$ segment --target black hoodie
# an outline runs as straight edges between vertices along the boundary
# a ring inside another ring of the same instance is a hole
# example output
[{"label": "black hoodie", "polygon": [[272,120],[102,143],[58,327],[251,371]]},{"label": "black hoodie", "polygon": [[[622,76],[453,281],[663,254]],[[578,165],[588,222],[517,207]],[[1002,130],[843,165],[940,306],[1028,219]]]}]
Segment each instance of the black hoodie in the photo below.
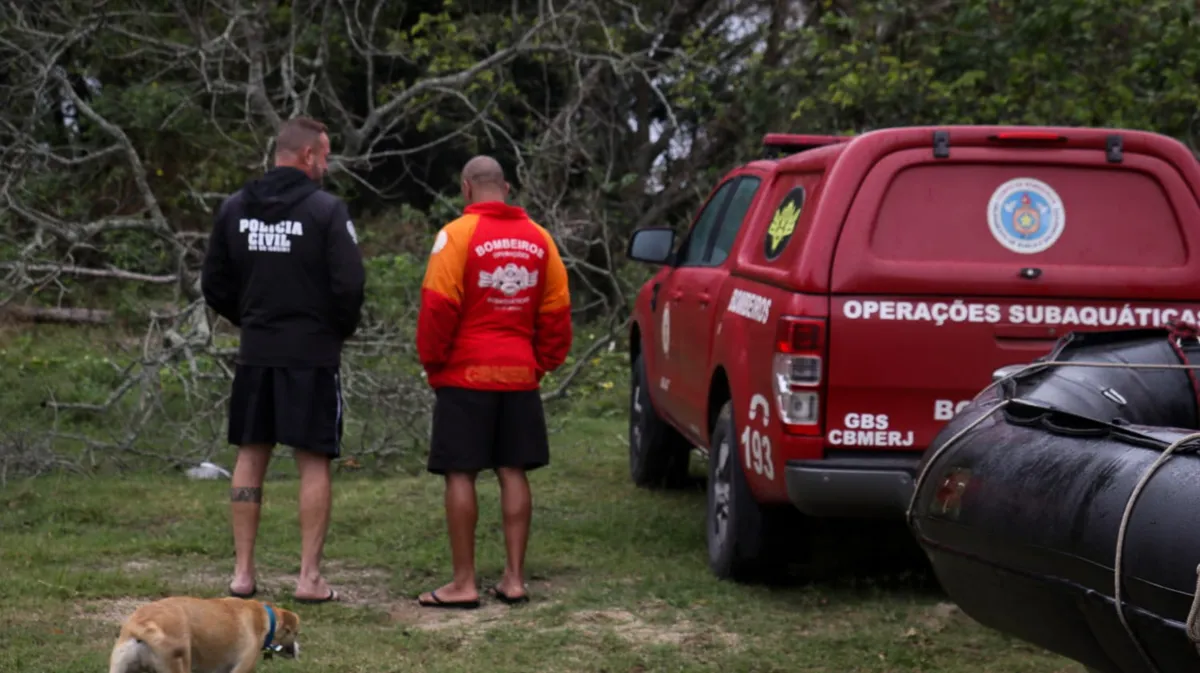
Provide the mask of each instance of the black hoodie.
[{"label": "black hoodie", "polygon": [[278,166],[226,199],[217,213],[202,271],[201,284],[207,304],[242,330],[238,363],[259,366],[339,366],[342,343],[357,330],[364,298],[365,271],[346,203],[322,189],[301,170]]}]

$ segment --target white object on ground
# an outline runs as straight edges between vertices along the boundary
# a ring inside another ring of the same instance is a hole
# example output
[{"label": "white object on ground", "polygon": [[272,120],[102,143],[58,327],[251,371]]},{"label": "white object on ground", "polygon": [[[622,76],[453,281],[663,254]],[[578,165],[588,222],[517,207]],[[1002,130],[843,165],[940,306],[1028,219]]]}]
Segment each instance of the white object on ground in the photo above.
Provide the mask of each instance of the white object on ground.
[{"label": "white object on ground", "polygon": [[227,470],[211,462],[205,461],[194,467],[187,470],[186,473],[189,478],[204,480],[213,480],[221,478],[230,479],[231,475]]}]

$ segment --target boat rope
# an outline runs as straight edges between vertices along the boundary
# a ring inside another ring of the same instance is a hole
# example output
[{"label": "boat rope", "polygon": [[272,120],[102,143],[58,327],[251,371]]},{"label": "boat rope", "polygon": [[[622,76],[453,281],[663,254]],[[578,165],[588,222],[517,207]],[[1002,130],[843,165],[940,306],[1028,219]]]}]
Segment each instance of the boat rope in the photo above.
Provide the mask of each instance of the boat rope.
[{"label": "boat rope", "polygon": [[[1113,571],[1114,579],[1114,601],[1119,619],[1126,632],[1153,673],[1158,673],[1158,669],[1128,622],[1125,612],[1125,606],[1122,596],[1122,572],[1125,538],[1134,507],[1142,491],[1162,465],[1170,459],[1175,452],[1192,442],[1200,440],[1200,432],[1195,432],[1184,436],[1171,443],[1145,471],[1130,494],[1118,529]],[[1193,601],[1187,620],[1187,635],[1195,646],[1197,639],[1193,636],[1200,607],[1200,593],[1193,593]],[[1196,590],[1200,592],[1200,580]]]},{"label": "boat rope", "polygon": [[[1188,338],[1200,340],[1200,329],[1195,324],[1175,322],[1169,326],[1169,333],[1168,342],[1181,362],[1185,364],[1189,362],[1188,357],[1182,346],[1182,340]],[[1200,384],[1194,371],[1190,367],[1186,371],[1197,405],[1197,409],[1200,413]]]},{"label": "boat rope", "polygon": [[[1028,364],[992,382],[975,395],[974,400],[984,395],[993,388],[1030,371],[1043,368],[1068,366],[1077,367],[1136,369],[1187,370],[1190,378],[1194,377],[1193,370],[1200,370],[1200,364],[1121,363],[1090,361],[1049,361]],[[924,463],[916,476],[906,516],[907,522],[911,527],[919,490],[926,480],[933,464],[946,451],[951,448],[964,436],[994,413],[1004,407],[1010,400],[1000,400],[945,442],[940,445]],[[1200,414],[1200,399],[1196,406]]]},{"label": "boat rope", "polygon": [[914,514],[920,490],[931,470],[932,466],[943,453],[953,446],[964,436],[993,414],[1008,404],[1009,400],[1000,400],[994,404],[936,449],[930,457],[926,460],[916,476],[906,514],[906,522],[911,529],[914,523]]},{"label": "boat rope", "polygon": [[1186,632],[1190,640],[1200,653],[1200,616],[1200,564],[1197,567],[1197,584],[1193,599],[1186,622]]},{"label": "boat rope", "polygon": [[[1194,442],[1200,441],[1200,431],[1183,436],[1171,443],[1144,472],[1129,496],[1118,528],[1113,570],[1114,584],[1114,603],[1119,621],[1152,673],[1159,673],[1159,669],[1134,631],[1127,618],[1122,593],[1122,574],[1125,538],[1135,505],[1143,490],[1157,472],[1176,452]],[[1071,366],[1076,367],[1172,370],[1182,370],[1186,372],[1197,400],[1197,409],[1200,414],[1200,383],[1195,372],[1200,365],[1190,364],[1178,340],[1185,338],[1200,338],[1200,330],[1190,325],[1174,325],[1168,340],[1182,363],[1176,364],[1128,363],[1077,361],[1048,361],[1028,364],[993,381],[973,398],[978,399],[993,388],[1033,370],[1050,367]],[[969,432],[1008,404],[1009,399],[1002,399],[992,405],[938,447],[924,462],[916,477],[906,516],[906,523],[913,528],[916,505],[920,491],[938,458]],[[1196,586],[1186,622],[1186,635],[1200,654],[1200,565],[1198,565]]]}]

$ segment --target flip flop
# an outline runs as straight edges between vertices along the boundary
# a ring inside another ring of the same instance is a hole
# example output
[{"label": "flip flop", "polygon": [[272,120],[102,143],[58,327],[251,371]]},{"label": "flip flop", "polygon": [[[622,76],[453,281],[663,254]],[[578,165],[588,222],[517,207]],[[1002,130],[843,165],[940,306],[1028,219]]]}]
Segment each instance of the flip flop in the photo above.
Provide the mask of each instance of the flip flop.
[{"label": "flip flop", "polygon": [[431,591],[430,594],[432,601],[427,601],[418,597],[418,604],[423,607],[447,609],[476,609],[480,607],[480,599],[461,601],[444,601],[437,597],[436,591]]},{"label": "flip flop", "polygon": [[512,596],[502,591],[497,584],[491,587],[490,592],[493,594],[495,598],[508,605],[515,605],[529,602],[530,599],[528,594],[523,594],[519,596]]},{"label": "flip flop", "polygon": [[323,598],[307,598],[293,597],[296,602],[303,604],[319,604],[339,601],[340,597],[337,591],[331,588],[328,595]]},{"label": "flip flop", "polygon": [[247,599],[251,599],[257,595],[257,588],[255,585],[249,592],[243,593],[237,592],[232,589],[232,587],[229,587],[228,592],[230,596],[238,598]]}]

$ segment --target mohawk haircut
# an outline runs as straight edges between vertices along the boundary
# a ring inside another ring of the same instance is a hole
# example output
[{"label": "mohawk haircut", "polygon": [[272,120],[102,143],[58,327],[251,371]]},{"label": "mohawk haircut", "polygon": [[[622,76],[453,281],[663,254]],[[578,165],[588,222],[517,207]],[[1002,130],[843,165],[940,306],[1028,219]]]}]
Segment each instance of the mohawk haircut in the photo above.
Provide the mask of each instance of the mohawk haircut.
[{"label": "mohawk haircut", "polygon": [[297,154],[307,148],[316,146],[322,134],[327,133],[326,125],[314,119],[306,117],[297,117],[285,121],[281,126],[275,141],[275,153]]}]

